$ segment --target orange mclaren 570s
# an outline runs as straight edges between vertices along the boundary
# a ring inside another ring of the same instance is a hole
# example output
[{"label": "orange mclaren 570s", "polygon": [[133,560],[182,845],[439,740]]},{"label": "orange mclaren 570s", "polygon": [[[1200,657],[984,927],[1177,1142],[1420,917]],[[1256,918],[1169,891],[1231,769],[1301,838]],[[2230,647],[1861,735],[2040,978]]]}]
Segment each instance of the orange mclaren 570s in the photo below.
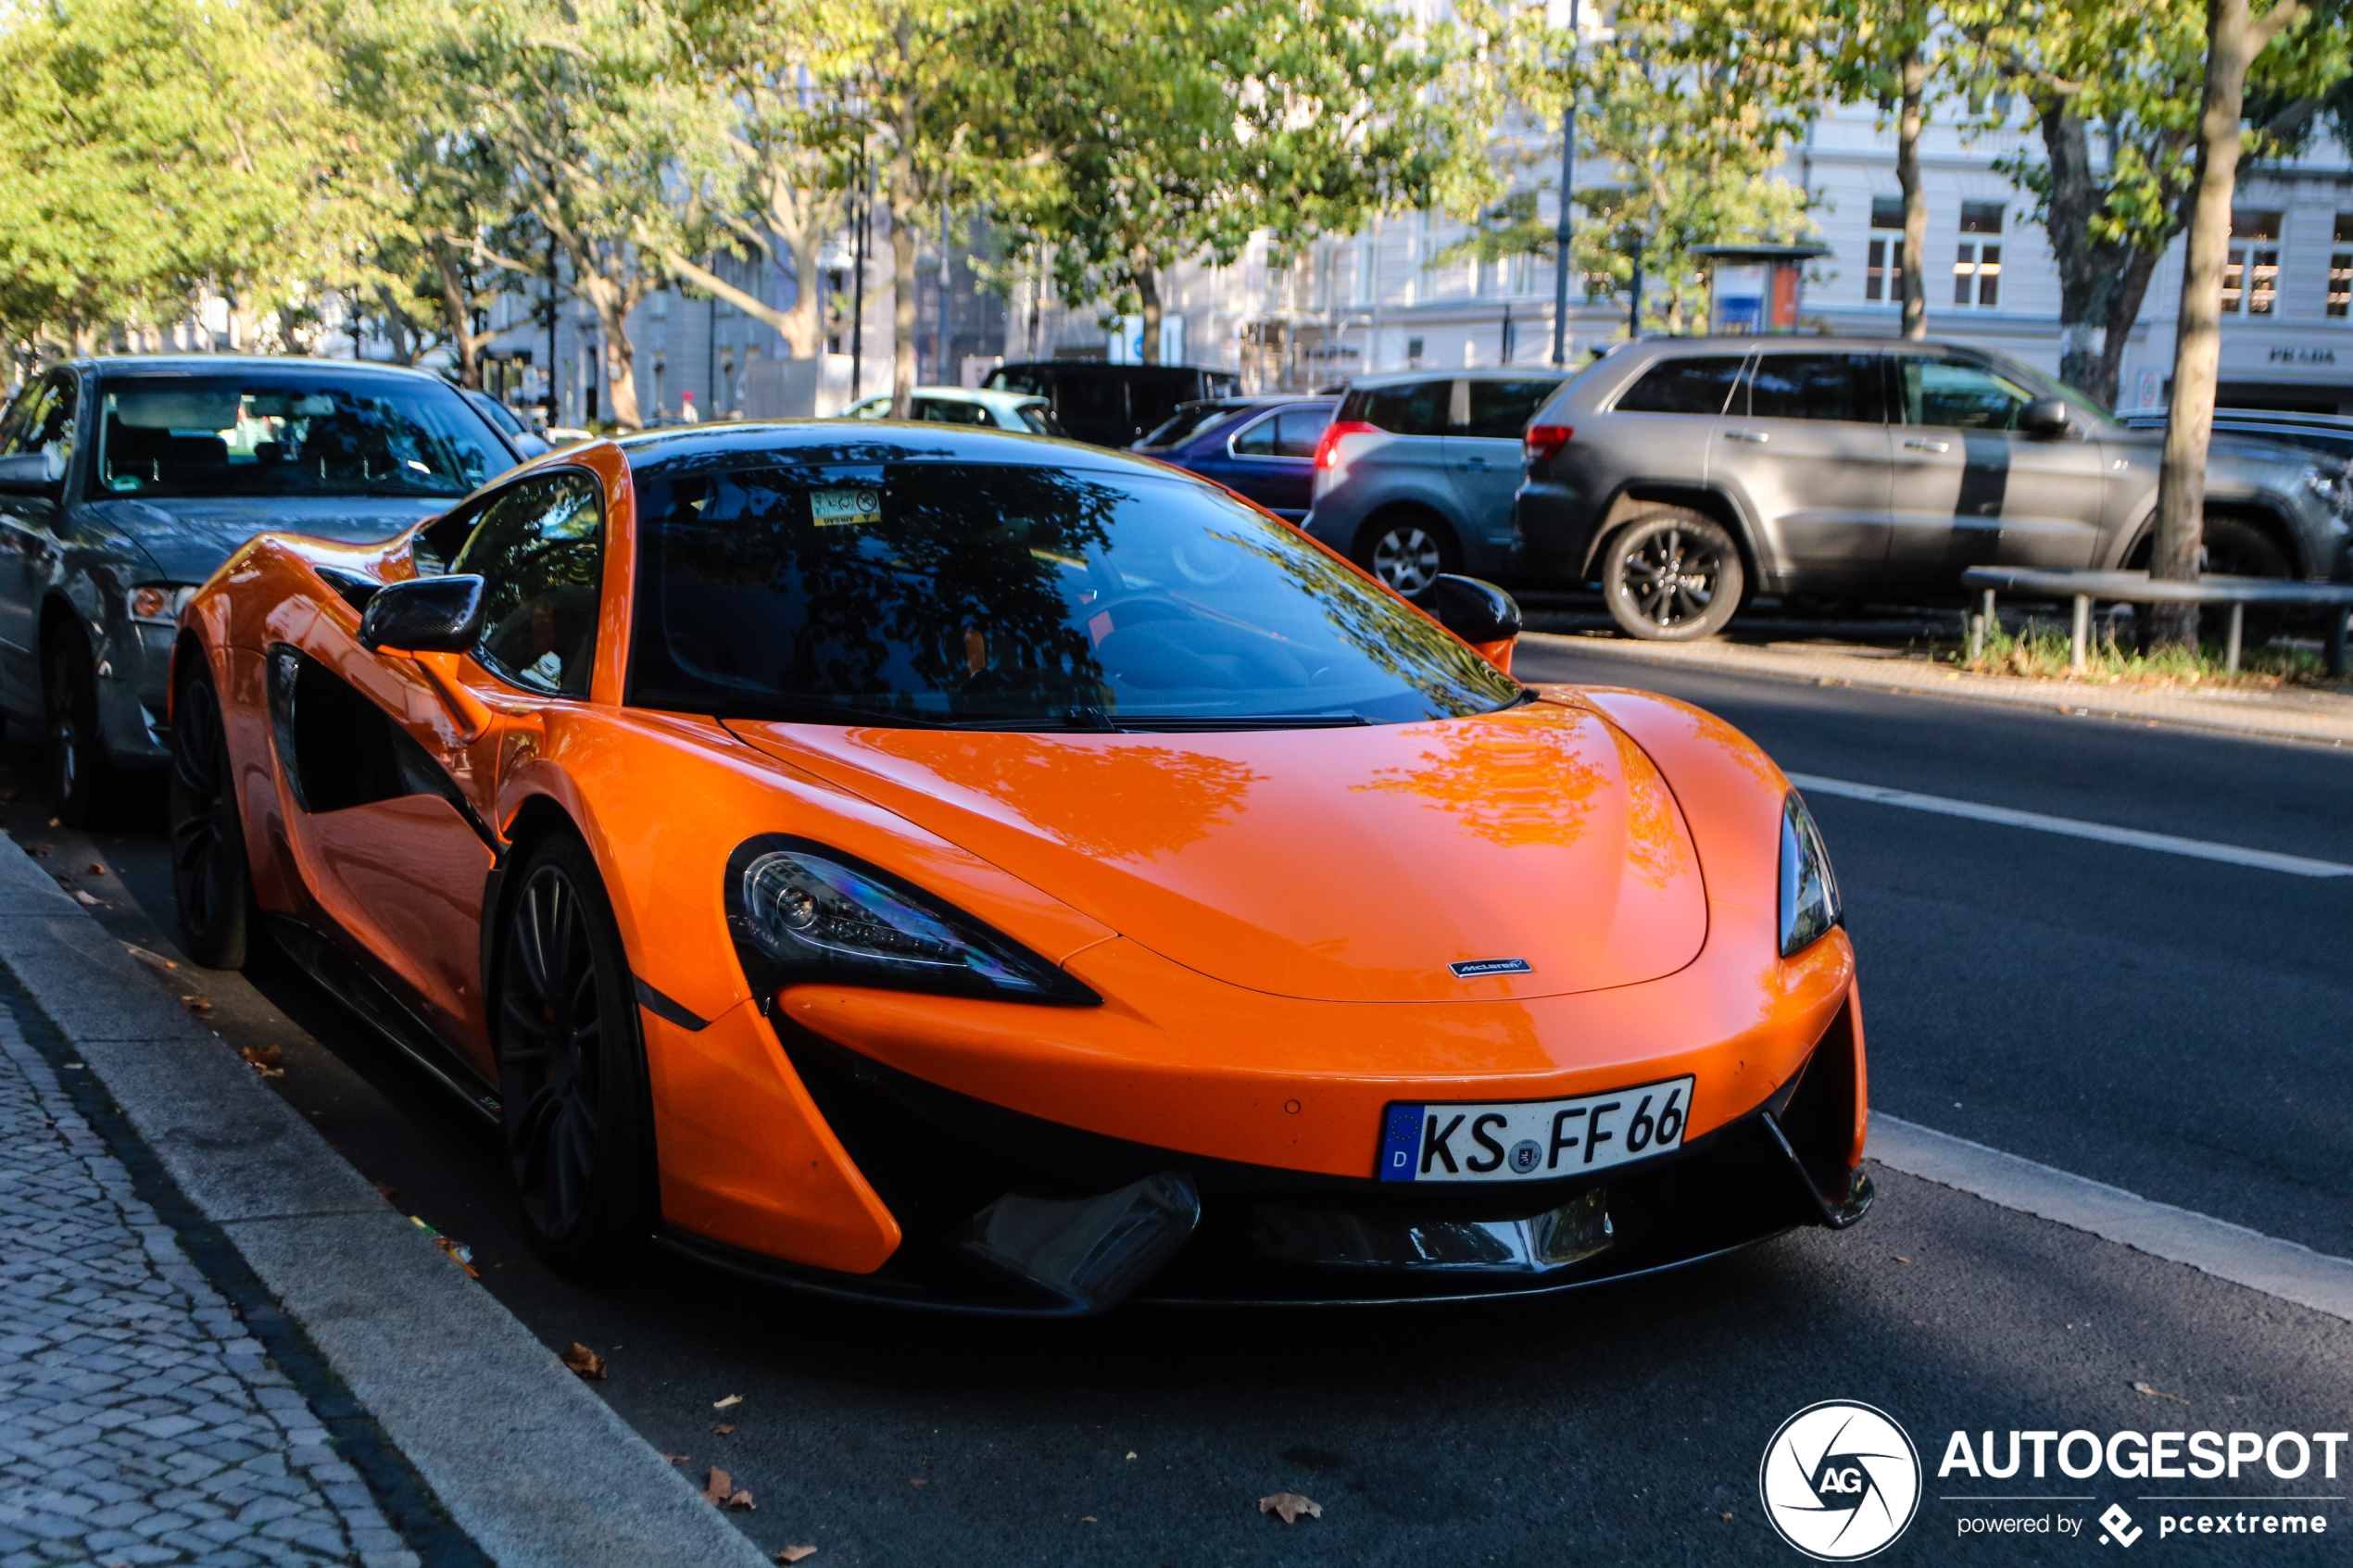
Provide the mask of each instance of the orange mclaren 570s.
[{"label": "orange mclaren 570s", "polygon": [[814,422],[709,427],[571,447],[504,475],[439,519],[376,546],[265,534],[241,549],[185,608],[173,663],[171,814],[178,907],[196,961],[231,967],[266,938],[499,1126],[532,1240],[557,1267],[606,1275],[667,1252],[820,1291],[1004,1314],[1085,1314],[1128,1301],[1385,1302],[1547,1292],[1694,1261],[1804,1224],[1849,1225],[1866,1211],[1864,1051],[1853,954],[1823,845],[1803,801],[1758,747],[1704,711],[1636,690],[1526,687],[1508,673],[1519,612],[1500,590],[1457,576],[1413,605],[1292,527],[1211,483],[1142,458],[1057,441],[947,426]]}]

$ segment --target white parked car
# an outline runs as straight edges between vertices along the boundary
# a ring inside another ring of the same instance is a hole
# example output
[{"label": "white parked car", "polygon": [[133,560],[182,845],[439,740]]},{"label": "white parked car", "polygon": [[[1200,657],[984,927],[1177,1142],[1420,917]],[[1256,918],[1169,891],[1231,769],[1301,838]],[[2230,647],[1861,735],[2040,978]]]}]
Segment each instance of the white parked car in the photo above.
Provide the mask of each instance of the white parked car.
[{"label": "white parked car", "polygon": [[[913,420],[954,423],[1058,437],[1067,434],[1053,414],[1050,401],[1043,396],[1009,391],[943,386],[922,386],[914,389],[911,416]],[[887,395],[862,399],[845,411],[844,418],[878,420],[889,418],[891,396]]]}]

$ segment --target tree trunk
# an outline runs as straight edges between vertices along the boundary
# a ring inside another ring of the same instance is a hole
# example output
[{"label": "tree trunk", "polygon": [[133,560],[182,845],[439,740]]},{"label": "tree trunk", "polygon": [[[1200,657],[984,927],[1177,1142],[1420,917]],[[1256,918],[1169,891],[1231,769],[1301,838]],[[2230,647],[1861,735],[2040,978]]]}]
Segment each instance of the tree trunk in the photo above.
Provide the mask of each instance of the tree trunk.
[{"label": "tree trunk", "polygon": [[2091,224],[2102,199],[2093,172],[2086,123],[2070,110],[2070,99],[2055,96],[2042,107],[2040,124],[2050,183],[2045,226],[2057,266],[2060,287],[2059,327],[2060,345],[2059,380],[2095,395],[2101,355],[2095,341],[2109,316],[2110,271],[2101,264],[2111,248],[2094,242]]},{"label": "tree trunk", "polygon": [[2133,247],[2109,296],[2103,344],[2095,381],[2089,389],[2111,409],[2119,406],[2120,397],[2120,363],[2132,331],[2153,278],[2161,252]]},{"label": "tree trunk", "polygon": [[1142,325],[1141,330],[1140,362],[1154,367],[1161,363],[1161,343],[1160,338],[1164,309],[1155,270],[1148,264],[1139,264],[1132,269],[1131,277],[1139,297]]},{"label": "tree trunk", "polygon": [[1903,337],[1916,339],[1926,336],[1925,293],[1925,267],[1927,242],[1927,204],[1919,175],[1919,148],[1924,119],[1924,99],[1927,75],[1922,42],[1915,37],[1900,57],[1899,69],[1902,96],[1898,125],[1897,173],[1904,209],[1904,259],[1900,276],[1902,291],[1901,331]]},{"label": "tree trunk", "polygon": [[624,433],[644,427],[634,380],[634,349],[626,332],[627,299],[609,284],[600,284],[593,296],[600,320],[607,383],[612,404],[608,415]]},{"label": "tree trunk", "polygon": [[[913,389],[916,383],[916,333],[918,322],[915,285],[918,238],[912,201],[903,207],[900,193],[912,187],[911,159],[895,161],[889,227],[893,259],[893,290],[894,357],[891,418],[903,420],[912,417]],[[911,165],[902,171],[899,163]]]},{"label": "tree trunk", "polygon": [[462,274],[445,242],[435,241],[431,247],[440,287],[448,332],[459,358],[459,385],[478,391],[482,386],[478,350],[482,340],[473,332],[469,295]]},{"label": "tree trunk", "polygon": [[[2208,0],[2208,47],[2168,423],[2162,458],[2151,574],[2160,580],[2194,581],[2198,572],[2202,541],[2203,496],[2219,368],[2221,287],[2227,256],[2246,81],[2250,65],[2271,36],[2302,12],[2302,0],[2278,0],[2259,27],[2252,17],[2250,0]],[[2156,646],[2196,646],[2199,615],[2196,605],[2156,605],[2151,623]]]}]

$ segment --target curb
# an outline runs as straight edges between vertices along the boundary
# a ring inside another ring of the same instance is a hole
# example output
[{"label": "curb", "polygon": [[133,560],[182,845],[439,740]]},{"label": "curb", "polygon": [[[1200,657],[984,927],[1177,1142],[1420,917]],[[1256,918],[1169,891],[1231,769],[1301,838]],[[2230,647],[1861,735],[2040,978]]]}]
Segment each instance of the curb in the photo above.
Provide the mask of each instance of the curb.
[{"label": "curb", "polygon": [[767,1559],[496,1299],[468,1278],[220,1041],[166,997],[119,943],[12,842],[0,851],[0,960],[78,1053],[193,1209],[223,1236],[434,1495],[454,1524],[501,1568],[751,1568]]},{"label": "curb", "polygon": [[2353,699],[2332,696],[2301,702],[2268,696],[2153,694],[2098,684],[2008,679],[1946,671],[1929,671],[1917,660],[1820,652],[1775,651],[1721,643],[1667,645],[1550,633],[1522,633],[1522,644],[1642,664],[1754,676],[1807,684],[1838,684],[2079,715],[2096,715],[2322,745],[2353,745]]}]

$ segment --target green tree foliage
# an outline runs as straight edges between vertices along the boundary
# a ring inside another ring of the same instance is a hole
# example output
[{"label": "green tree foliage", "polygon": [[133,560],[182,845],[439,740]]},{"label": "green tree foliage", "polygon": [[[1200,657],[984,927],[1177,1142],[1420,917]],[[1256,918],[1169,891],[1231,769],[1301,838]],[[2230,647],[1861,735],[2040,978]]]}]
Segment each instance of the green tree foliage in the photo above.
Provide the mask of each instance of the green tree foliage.
[{"label": "green tree foliage", "polygon": [[[1585,219],[1573,228],[1571,264],[1586,276],[1588,296],[1631,288],[1638,267],[1643,281],[1643,323],[1680,332],[1705,320],[1705,288],[1688,254],[1693,245],[1799,240],[1812,233],[1812,194],[1776,172],[1817,111],[1825,80],[1813,41],[1817,27],[1793,6],[1786,18],[1691,0],[1633,0],[1612,13],[1610,31],[1574,41],[1537,6],[1466,13],[1488,29],[1491,64],[1502,95],[1542,125],[1555,125],[1570,93],[1576,94],[1579,157],[1604,160],[1614,172],[1610,183],[1572,193]],[[1522,191],[1488,211],[1465,250],[1487,259],[1516,254],[1554,255],[1555,237],[1538,217],[1536,193]],[[1779,0],[1764,0],[1765,10],[1779,12]]]},{"label": "green tree foliage", "polygon": [[304,31],[264,7],[229,7],[188,0],[78,0],[0,12],[0,324],[19,340],[45,333],[87,350],[113,325],[174,314],[193,289],[207,285],[231,295],[247,326],[296,306],[357,242],[371,174],[365,126],[351,121],[333,96],[330,63]]},{"label": "green tree foliage", "polygon": [[1358,0],[1151,0],[1072,15],[1060,67],[1041,79],[1046,95],[1031,108],[1037,144],[1051,157],[1036,178],[1015,183],[1005,216],[1047,256],[1065,303],[1141,312],[1145,361],[1159,359],[1163,272],[1189,257],[1227,266],[1260,231],[1280,253],[1320,232],[1353,231],[1375,211],[1430,204],[1462,182],[1484,178],[1484,142],[1475,100],[1436,92],[1456,57],[1451,29],[1418,29],[1401,12]]}]

